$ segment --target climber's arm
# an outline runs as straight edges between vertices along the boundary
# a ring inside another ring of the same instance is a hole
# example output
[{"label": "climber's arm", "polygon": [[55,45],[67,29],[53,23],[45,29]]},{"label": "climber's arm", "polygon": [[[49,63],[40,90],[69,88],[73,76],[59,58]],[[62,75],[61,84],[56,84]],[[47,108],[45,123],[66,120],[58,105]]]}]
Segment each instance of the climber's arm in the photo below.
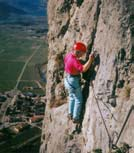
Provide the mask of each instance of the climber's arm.
[{"label": "climber's arm", "polygon": [[83,66],[83,72],[86,72],[90,67],[94,59],[94,55],[93,52],[90,56],[89,54],[89,59],[88,60]]}]

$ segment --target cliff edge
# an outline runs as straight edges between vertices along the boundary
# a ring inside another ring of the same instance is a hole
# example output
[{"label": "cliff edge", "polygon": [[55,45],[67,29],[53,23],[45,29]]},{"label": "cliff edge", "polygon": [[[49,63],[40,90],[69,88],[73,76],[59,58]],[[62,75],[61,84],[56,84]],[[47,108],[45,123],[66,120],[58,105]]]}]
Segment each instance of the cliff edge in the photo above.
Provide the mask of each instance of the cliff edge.
[{"label": "cliff edge", "polygon": [[[103,153],[108,153],[113,151],[112,145],[118,146],[125,144],[130,146],[134,146],[134,88],[134,1],[132,0],[87,0],[48,0],[48,20],[49,30],[48,34],[49,52],[47,70],[47,85],[46,89],[47,101],[47,105],[42,132],[42,144],[40,148],[40,153],[89,153],[102,150]],[[63,61],[64,55],[70,50],[75,41],[83,41],[88,47],[87,57],[91,51],[96,50],[97,52],[97,61],[94,65],[92,71],[84,75],[85,82],[83,86],[84,106],[84,111],[82,126],[77,126],[68,121],[67,116],[68,103],[67,102],[67,94],[64,88],[63,81],[64,75],[63,66],[64,68]],[[134,148],[129,148],[130,153],[134,152]]]}]

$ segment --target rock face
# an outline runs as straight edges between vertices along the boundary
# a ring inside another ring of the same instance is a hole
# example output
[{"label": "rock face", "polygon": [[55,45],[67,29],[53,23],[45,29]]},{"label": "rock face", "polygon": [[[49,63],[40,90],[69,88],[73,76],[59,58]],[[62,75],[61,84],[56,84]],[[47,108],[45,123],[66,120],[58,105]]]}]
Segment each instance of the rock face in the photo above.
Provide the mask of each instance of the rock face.
[{"label": "rock face", "polygon": [[[47,71],[47,105],[42,134],[42,144],[40,149],[40,153],[89,153],[96,149],[102,149],[103,153],[111,152],[111,143],[119,145],[124,142],[134,147],[134,106],[133,108],[134,102],[134,1],[132,0],[87,0],[48,0],[48,18],[49,30],[48,34],[49,48],[49,53]],[[77,126],[71,123],[73,122],[67,120],[67,111],[68,107],[67,100],[67,94],[64,89],[63,82],[64,75],[63,66],[64,68],[63,61],[64,55],[70,50],[75,41],[82,41],[86,43],[88,47],[87,57],[92,50],[97,50],[98,54],[96,61],[93,65],[92,71],[88,72],[85,76],[85,84],[83,87],[83,94],[85,102],[85,109],[82,126]],[[129,152],[134,152],[132,147]],[[121,128],[123,129],[120,134]],[[95,66],[95,72],[93,69]],[[126,119],[126,125],[124,123]]]}]

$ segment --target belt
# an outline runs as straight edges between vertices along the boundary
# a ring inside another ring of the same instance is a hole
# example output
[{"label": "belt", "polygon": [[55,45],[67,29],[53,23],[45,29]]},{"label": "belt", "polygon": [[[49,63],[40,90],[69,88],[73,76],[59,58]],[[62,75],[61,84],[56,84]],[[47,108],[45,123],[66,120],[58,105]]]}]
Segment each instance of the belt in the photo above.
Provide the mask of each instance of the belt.
[{"label": "belt", "polygon": [[80,77],[80,74],[76,75],[74,75],[66,73],[67,76],[76,77]]}]

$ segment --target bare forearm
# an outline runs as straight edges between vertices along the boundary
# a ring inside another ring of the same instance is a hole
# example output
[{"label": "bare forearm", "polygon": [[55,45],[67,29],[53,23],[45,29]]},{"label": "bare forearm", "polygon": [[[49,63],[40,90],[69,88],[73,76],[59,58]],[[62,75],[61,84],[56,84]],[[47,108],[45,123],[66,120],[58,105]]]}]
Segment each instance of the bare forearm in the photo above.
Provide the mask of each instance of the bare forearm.
[{"label": "bare forearm", "polygon": [[91,59],[93,58],[89,58],[87,62],[83,65],[83,72],[85,72],[89,69],[91,65],[93,60]]}]

